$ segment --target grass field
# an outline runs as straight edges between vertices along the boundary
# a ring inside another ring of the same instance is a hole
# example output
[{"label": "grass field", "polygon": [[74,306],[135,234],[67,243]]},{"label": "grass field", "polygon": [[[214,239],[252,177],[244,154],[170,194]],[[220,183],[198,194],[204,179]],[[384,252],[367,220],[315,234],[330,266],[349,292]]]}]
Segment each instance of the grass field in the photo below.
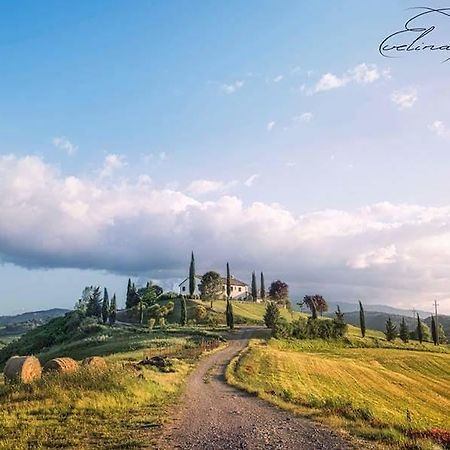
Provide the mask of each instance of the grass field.
[{"label": "grass field", "polygon": [[166,373],[150,367],[137,371],[126,367],[131,362],[141,360],[145,351],[157,353],[166,348],[196,348],[205,339],[210,339],[218,335],[201,329],[175,329],[163,331],[151,331],[134,327],[124,327],[106,328],[102,331],[85,338],[55,345],[37,355],[43,362],[55,356],[70,356],[79,360],[90,355],[105,355],[111,368],[105,374],[94,374],[83,371],[75,375],[61,376],[45,376],[41,381],[29,386],[16,386],[5,385],[0,377],[0,450],[17,450],[33,448],[98,449],[151,448],[151,444],[157,436],[159,427],[168,415],[168,408],[178,399],[187,376],[194,366],[195,361],[190,357],[174,355],[172,371]]},{"label": "grass field", "polygon": [[[404,345],[398,342],[395,349],[376,336],[364,339],[354,338],[350,335],[350,339],[339,344],[321,341],[254,341],[246,352],[229,367],[227,376],[230,382],[281,406],[312,416],[335,427],[344,429],[361,438],[383,442],[396,448],[433,448],[428,440],[407,437],[414,431],[428,431],[434,428],[450,430],[450,352],[443,347],[440,352],[432,352],[433,346],[416,344]],[[375,341],[378,348],[373,347]]]}]

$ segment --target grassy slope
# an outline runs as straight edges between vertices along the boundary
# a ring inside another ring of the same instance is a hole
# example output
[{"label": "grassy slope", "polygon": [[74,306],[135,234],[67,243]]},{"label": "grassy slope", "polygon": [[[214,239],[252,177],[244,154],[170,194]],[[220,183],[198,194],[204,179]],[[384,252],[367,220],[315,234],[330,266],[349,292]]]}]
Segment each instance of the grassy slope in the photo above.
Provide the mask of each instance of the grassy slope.
[{"label": "grassy slope", "polygon": [[123,363],[142,359],[144,350],[159,348],[185,346],[193,347],[205,337],[212,337],[208,331],[188,328],[163,331],[150,331],[133,327],[104,327],[98,332],[54,345],[37,354],[42,361],[62,355],[80,359],[92,355],[103,355],[108,359],[111,370],[104,375],[94,375],[83,372],[75,376],[57,377],[45,377],[42,381],[31,386],[19,387],[5,386],[0,379],[0,449],[52,448],[93,449],[144,448],[154,439],[157,428],[167,415],[167,408],[177,400],[185,379],[193,366],[193,360],[184,358],[175,360],[174,372],[162,373],[152,368],[145,368],[139,373],[123,368]]},{"label": "grassy slope", "polygon": [[351,326],[348,341],[340,343],[329,343],[321,341],[287,341],[271,340],[267,343],[260,341],[253,342],[249,350],[228,369],[228,378],[230,382],[282,406],[311,415],[337,427],[342,427],[360,437],[388,442],[398,447],[427,448],[427,442],[415,443],[404,435],[408,429],[427,430],[436,427],[450,430],[450,390],[450,353],[448,347],[436,352],[432,345],[415,343],[405,344],[399,342],[387,343],[378,332],[372,332],[364,339],[356,336],[357,330]]}]

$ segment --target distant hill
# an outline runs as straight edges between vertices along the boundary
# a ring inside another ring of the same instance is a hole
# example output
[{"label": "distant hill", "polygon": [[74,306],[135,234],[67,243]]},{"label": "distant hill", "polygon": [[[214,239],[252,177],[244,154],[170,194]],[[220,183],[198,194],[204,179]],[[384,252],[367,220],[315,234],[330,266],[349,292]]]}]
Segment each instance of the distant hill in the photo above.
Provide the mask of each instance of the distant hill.
[{"label": "distant hill", "polygon": [[[407,317],[413,317],[412,309],[404,309],[393,307],[388,305],[374,304],[369,304],[363,303],[365,311],[370,311],[390,314],[394,314]],[[356,302],[328,302],[330,311],[335,311],[338,304],[342,312],[353,312],[359,310],[359,304]],[[415,309],[415,313],[420,315],[421,319],[429,316],[432,314],[430,311],[416,310]]]},{"label": "distant hill", "polygon": [[11,324],[17,324],[34,321],[35,322],[44,323],[54,318],[64,316],[70,310],[59,308],[53,308],[53,309],[23,313],[21,314],[9,316],[0,316],[0,326],[5,326]]}]

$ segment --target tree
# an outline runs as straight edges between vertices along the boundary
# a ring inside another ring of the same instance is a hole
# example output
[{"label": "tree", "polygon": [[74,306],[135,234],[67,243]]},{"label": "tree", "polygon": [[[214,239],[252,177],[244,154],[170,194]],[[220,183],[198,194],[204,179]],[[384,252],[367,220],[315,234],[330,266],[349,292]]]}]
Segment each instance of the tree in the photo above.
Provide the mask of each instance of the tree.
[{"label": "tree", "polygon": [[185,326],[187,323],[187,309],[186,300],[184,297],[180,297],[181,307],[180,320],[180,324],[181,326]]},{"label": "tree", "polygon": [[117,313],[117,305],[116,294],[114,294],[111,300],[111,302],[109,312],[109,323],[111,326],[115,324],[116,323]]},{"label": "tree", "polygon": [[344,315],[345,314],[341,312],[339,305],[337,305],[337,310],[335,313],[335,318],[333,319],[331,335],[335,338],[339,338],[343,337],[346,333],[348,328],[347,324],[345,322]]},{"label": "tree", "polygon": [[262,271],[261,273],[260,278],[260,294],[262,301],[265,301],[265,295],[266,297],[265,288],[264,275]]},{"label": "tree", "polygon": [[[227,261],[226,271],[227,269],[226,287],[226,291],[227,299],[229,299],[231,295],[231,277],[229,264]],[[228,303],[227,306],[228,308]]]},{"label": "tree", "polygon": [[423,325],[420,319],[419,314],[417,314],[417,327],[416,329],[417,337],[421,345],[424,339],[423,334]]},{"label": "tree", "polygon": [[231,301],[228,297],[227,302],[227,308],[226,312],[227,318],[226,316],[227,321],[227,325],[230,329],[234,329],[234,319],[233,306]]},{"label": "tree", "polygon": [[434,316],[432,316],[431,319],[431,332],[432,338],[434,345],[437,345],[438,343],[438,337],[436,324]]},{"label": "tree", "polygon": [[86,286],[83,290],[80,298],[77,302],[75,306],[75,309],[85,315],[87,314],[87,308],[93,287],[94,286]]},{"label": "tree", "polygon": [[366,333],[365,314],[363,306],[361,301],[359,301],[360,313],[359,311],[360,326],[361,334],[364,339]]},{"label": "tree", "polygon": [[132,306],[131,304],[132,300],[131,295],[132,287],[132,283],[130,278],[129,277],[127,286],[126,303],[126,309],[130,309]]},{"label": "tree", "polygon": [[272,301],[268,302],[266,306],[266,310],[264,316],[265,325],[269,328],[273,329],[280,317],[280,312],[276,303]]},{"label": "tree", "polygon": [[254,301],[256,302],[257,300],[257,288],[256,277],[255,272],[252,272],[252,273],[251,292],[253,300]]},{"label": "tree", "polygon": [[393,341],[397,336],[397,327],[392,321],[390,317],[388,317],[388,319],[386,322],[386,329],[384,333],[387,341]]},{"label": "tree", "polygon": [[86,310],[86,315],[92,317],[101,318],[102,314],[101,293],[101,288],[97,286],[98,287],[92,287],[90,293]]},{"label": "tree", "polygon": [[409,330],[404,317],[403,316],[401,323],[400,322],[399,335],[400,339],[405,343],[407,343],[409,340]]},{"label": "tree", "polygon": [[201,281],[200,288],[201,298],[205,300],[210,300],[211,302],[222,293],[222,280],[220,275],[217,272],[211,271],[204,274]]},{"label": "tree", "polygon": [[275,280],[277,281],[272,282],[269,290],[269,296],[271,300],[279,304],[286,304],[287,301],[289,296],[289,290],[288,285],[280,280]]},{"label": "tree", "polygon": [[191,254],[191,260],[189,270],[189,289],[190,297],[193,297],[195,290],[196,285],[195,274],[195,261],[193,251]]},{"label": "tree", "polygon": [[194,310],[194,315],[197,322],[200,322],[204,321],[207,317],[208,313],[206,309],[203,305],[197,305]]},{"label": "tree", "polygon": [[[311,311],[312,315],[316,316],[319,311],[322,316],[323,312],[329,311],[328,310],[328,305],[325,299],[320,295],[316,295],[312,296],[305,296],[303,301],[304,305],[305,303]],[[315,311],[312,310],[314,309]]]},{"label": "tree", "polygon": [[439,324],[438,330],[439,342],[443,344],[447,343],[448,340],[443,327],[442,324]]},{"label": "tree", "polygon": [[168,314],[173,311],[174,307],[174,303],[170,301],[166,304],[167,305],[161,307],[161,305],[157,303],[149,307],[147,311],[150,319],[154,319],[157,323],[159,326],[163,326],[165,322],[165,319]]},{"label": "tree", "polygon": [[102,318],[104,325],[108,321],[109,311],[110,306],[109,303],[109,299],[107,289],[105,286],[104,291],[102,306]]}]

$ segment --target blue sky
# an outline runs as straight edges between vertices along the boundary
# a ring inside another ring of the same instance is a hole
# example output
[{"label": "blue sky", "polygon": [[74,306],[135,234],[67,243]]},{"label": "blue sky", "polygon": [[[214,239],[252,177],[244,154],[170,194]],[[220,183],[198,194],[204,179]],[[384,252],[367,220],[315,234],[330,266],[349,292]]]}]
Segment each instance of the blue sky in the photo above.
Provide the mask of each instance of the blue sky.
[{"label": "blue sky", "polygon": [[[450,131],[448,78],[450,63],[442,64],[440,56],[423,53],[384,59],[378,52],[378,44],[387,35],[401,28],[413,13],[406,8],[417,5],[404,1],[302,1],[194,2],[132,1],[34,2],[0,3],[0,200],[0,278],[0,313],[73,304],[85,284],[103,284],[122,294],[128,277],[156,279],[169,289],[183,276],[191,248],[196,252],[199,270],[221,269],[229,259],[237,275],[248,281],[251,271],[264,269],[269,279],[286,279],[295,297],[318,292],[333,300],[355,300],[429,309],[435,297],[450,314],[449,183],[448,179]],[[434,40],[450,43],[450,31],[444,18],[430,17],[424,22],[439,26]]]}]

